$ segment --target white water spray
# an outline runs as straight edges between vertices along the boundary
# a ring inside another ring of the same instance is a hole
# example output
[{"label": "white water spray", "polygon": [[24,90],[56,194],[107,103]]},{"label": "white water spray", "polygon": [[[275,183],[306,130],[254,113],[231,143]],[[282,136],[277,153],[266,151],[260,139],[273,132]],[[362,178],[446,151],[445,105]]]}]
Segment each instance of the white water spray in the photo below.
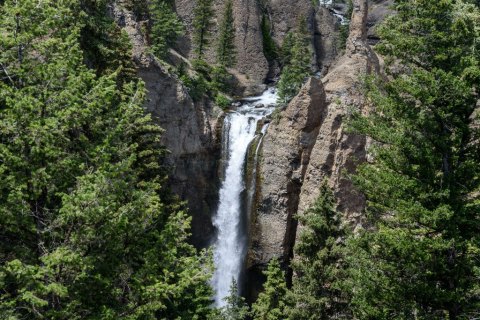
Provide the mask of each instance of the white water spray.
[{"label": "white water spray", "polygon": [[246,238],[241,224],[245,214],[242,205],[242,194],[245,189],[244,166],[249,145],[256,136],[257,122],[272,112],[278,96],[273,89],[269,89],[261,96],[244,99],[244,104],[225,118],[224,143],[224,155],[227,162],[224,179],[220,190],[218,211],[213,219],[213,223],[217,230],[217,237],[214,247],[214,254],[215,272],[212,280],[212,284],[215,291],[215,303],[218,308],[225,305],[224,298],[228,295],[232,279],[239,280],[246,252]]}]

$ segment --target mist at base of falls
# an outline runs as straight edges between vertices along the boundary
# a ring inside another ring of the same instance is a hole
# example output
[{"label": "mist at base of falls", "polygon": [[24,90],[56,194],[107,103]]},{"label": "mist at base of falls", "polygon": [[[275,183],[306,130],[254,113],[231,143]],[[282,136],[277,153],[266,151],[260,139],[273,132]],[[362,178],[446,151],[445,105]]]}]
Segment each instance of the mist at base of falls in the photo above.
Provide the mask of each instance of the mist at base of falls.
[{"label": "mist at base of falls", "polygon": [[214,245],[214,258],[215,270],[212,281],[212,286],[215,292],[215,305],[220,308],[226,304],[224,298],[228,295],[233,278],[238,284],[244,264],[247,248],[248,238],[246,232],[246,226],[247,214],[242,195],[247,191],[244,172],[248,148],[257,135],[257,126],[258,122],[273,112],[277,98],[275,90],[271,88],[264,92],[261,96],[245,98],[241,106],[227,115],[224,121],[222,157],[226,162],[224,176],[219,193],[219,202],[217,211],[213,218],[213,224],[218,232]]}]

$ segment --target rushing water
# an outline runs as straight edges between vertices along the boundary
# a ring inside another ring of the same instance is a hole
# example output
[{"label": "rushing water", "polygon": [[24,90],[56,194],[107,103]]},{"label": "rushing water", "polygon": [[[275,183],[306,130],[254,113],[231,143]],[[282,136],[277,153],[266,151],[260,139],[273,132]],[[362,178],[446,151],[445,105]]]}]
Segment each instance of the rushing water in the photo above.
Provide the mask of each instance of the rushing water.
[{"label": "rushing water", "polygon": [[349,20],[339,11],[334,8],[333,5],[333,1],[331,0],[319,0],[319,2],[320,6],[324,6],[328,8],[339,21],[341,25],[347,25],[349,24]]},{"label": "rushing water", "polygon": [[258,121],[273,112],[277,97],[275,90],[270,88],[260,96],[256,97],[246,98],[241,106],[226,116],[224,124],[223,141],[223,156],[226,161],[226,165],[223,182],[220,190],[218,210],[213,219],[213,223],[217,230],[217,237],[214,247],[214,254],[215,272],[212,280],[212,284],[215,291],[215,303],[219,308],[225,305],[224,298],[228,295],[232,279],[238,282],[242,269],[247,247],[247,239],[242,221],[245,221],[245,207],[242,203],[242,195],[246,188],[245,183],[244,166],[249,145],[255,139]]}]

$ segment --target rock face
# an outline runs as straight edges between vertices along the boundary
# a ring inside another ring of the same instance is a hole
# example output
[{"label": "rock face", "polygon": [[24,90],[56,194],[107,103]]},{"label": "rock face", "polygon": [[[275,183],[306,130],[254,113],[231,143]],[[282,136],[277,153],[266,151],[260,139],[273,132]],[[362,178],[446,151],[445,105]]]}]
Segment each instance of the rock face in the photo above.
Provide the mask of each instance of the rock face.
[{"label": "rock face", "polygon": [[[319,16],[315,17],[316,10],[310,0],[232,0],[236,32],[235,36],[236,56],[237,64],[230,70],[235,76],[239,85],[239,89],[236,93],[240,95],[251,95],[261,93],[265,88],[264,83],[268,76],[279,72],[269,72],[273,66],[268,63],[263,52],[263,37],[261,27],[261,21],[264,16],[270,23],[272,37],[279,47],[282,43],[287,33],[296,28],[301,18],[305,18],[312,35],[319,32],[323,35],[322,40],[324,44],[318,50],[323,50],[319,59],[328,59],[332,57],[330,40],[331,30],[330,24],[335,22],[335,17],[327,10],[319,9],[324,13]],[[184,57],[194,58],[192,43],[194,11],[196,0],[175,0],[176,11],[184,23],[187,30],[186,35],[180,38],[177,44],[178,49]],[[225,0],[213,0],[214,15],[210,32],[210,44],[205,57],[208,62],[216,63],[216,39],[218,39],[218,31],[224,12]]]},{"label": "rock face", "polygon": [[261,182],[257,203],[257,210],[253,220],[248,266],[250,274],[258,274],[260,269],[273,257],[279,257],[286,262],[292,257],[297,228],[292,216],[297,213],[302,214],[318,197],[321,184],[325,179],[333,189],[338,201],[337,207],[344,215],[346,221],[353,224],[359,223],[364,206],[364,199],[361,194],[357,193],[346,175],[354,171],[358,164],[366,159],[366,137],[348,133],[344,121],[352,107],[364,111],[364,101],[361,91],[361,76],[369,73],[376,72],[378,68],[377,58],[367,43],[367,0],[354,0],[354,9],[345,54],[336,60],[322,81],[311,79],[282,114],[279,123],[271,125],[264,139],[262,158],[259,169]]},{"label": "rock face", "polygon": [[165,131],[162,138],[162,142],[170,152],[167,158],[167,164],[172,170],[169,182],[173,192],[188,202],[188,206],[193,218],[192,225],[193,243],[200,247],[206,247],[214,231],[211,221],[211,214],[217,203],[217,193],[218,187],[217,168],[220,155],[219,142],[215,139],[216,119],[219,114],[215,114],[215,110],[207,104],[194,104],[180,83],[155,67],[139,68],[138,74],[145,82],[148,93],[145,107],[152,115],[154,119]]},{"label": "rock face", "polygon": [[[263,43],[261,29],[261,13],[257,1],[253,0],[233,0],[233,5],[234,23],[236,32],[235,36],[236,58],[237,62],[231,71],[236,76],[241,88],[238,94],[245,95],[251,95],[262,92],[266,88],[264,84],[269,69],[267,61],[263,53]],[[195,57],[192,46],[193,27],[192,24],[194,17],[195,0],[175,0],[176,11],[186,26],[188,36],[181,37],[178,43],[179,48],[184,56],[191,58]],[[213,5],[215,14],[212,18],[212,26],[210,30],[210,44],[205,57],[208,62],[212,63],[216,63],[216,39],[218,39],[218,31],[224,12],[225,1],[221,0],[214,0]]]},{"label": "rock face", "polygon": [[317,65],[322,75],[325,75],[336,58],[340,51],[339,47],[340,43],[340,25],[337,17],[332,14],[331,11],[324,7],[320,7],[317,11],[315,15],[314,38],[314,42],[317,62]]},{"label": "rock face", "polygon": [[202,103],[194,103],[181,83],[167,72],[148,52],[146,43],[141,31],[141,24],[136,21],[131,13],[118,7],[113,7],[113,14],[116,20],[124,29],[131,39],[133,50],[133,58],[136,63],[139,77],[143,79],[148,92],[144,108],[151,113],[153,118],[165,131],[162,137],[162,141],[169,151],[166,162],[172,171],[169,181],[172,191],[188,202],[188,206],[193,217],[192,226],[193,240],[194,244],[200,247],[206,246],[213,231],[213,227],[211,223],[211,213],[216,204],[217,178],[217,160],[220,156],[220,145],[216,137],[216,120],[221,112],[206,102]]},{"label": "rock face", "polygon": [[247,260],[247,276],[250,281],[249,295],[254,297],[260,288],[255,288],[256,280],[261,274],[261,267],[274,257],[287,257],[291,255],[292,247],[295,237],[296,223],[293,217],[297,209],[302,181],[304,177],[320,124],[326,115],[326,108],[325,95],[321,81],[315,78],[311,78],[283,112],[279,121],[271,124],[264,138],[258,173],[261,184],[261,190],[256,197],[257,210],[252,219],[250,228],[251,232],[250,248]]},{"label": "rock face", "polygon": [[305,19],[311,31],[313,28],[313,24],[315,11],[311,0],[298,0],[294,1],[290,0],[269,0],[265,1],[265,13],[270,21],[272,30],[272,37],[278,45],[281,45],[287,33],[293,29],[298,25],[300,19]]},{"label": "rock face", "polygon": [[[315,15],[316,9],[311,0],[298,0],[294,1],[290,0],[263,0],[263,17],[268,20],[271,30],[271,36],[276,44],[277,48],[281,48],[284,40],[287,34],[292,31],[294,32],[299,26],[301,21],[305,20],[307,28],[312,37],[311,48],[312,53],[311,62],[312,71],[316,71],[318,69],[317,65],[315,41],[314,37],[316,24]],[[270,77],[277,78],[280,73],[279,65],[271,64],[270,67]]]},{"label": "rock face", "polygon": [[303,213],[314,201],[318,196],[319,187],[323,180],[327,179],[337,198],[339,211],[345,214],[346,221],[357,222],[364,207],[364,200],[361,194],[355,191],[347,175],[353,172],[358,164],[366,160],[366,139],[358,135],[347,133],[344,121],[350,109],[358,109],[364,112],[364,98],[361,91],[361,76],[378,71],[378,59],[367,43],[367,31],[366,26],[368,10],[367,5],[367,0],[356,0],[354,4],[354,8],[345,53],[335,64],[327,75],[322,79],[327,97],[328,109],[328,114],[319,131],[302,188],[298,210],[299,214]]}]

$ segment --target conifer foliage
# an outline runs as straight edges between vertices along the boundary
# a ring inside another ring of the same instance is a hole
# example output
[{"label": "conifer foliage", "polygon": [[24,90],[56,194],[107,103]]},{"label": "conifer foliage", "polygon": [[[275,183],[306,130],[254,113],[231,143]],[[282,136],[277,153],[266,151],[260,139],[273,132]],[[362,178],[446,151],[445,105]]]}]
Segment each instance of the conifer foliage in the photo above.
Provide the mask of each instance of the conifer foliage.
[{"label": "conifer foliage", "polygon": [[[271,23],[268,17],[267,13],[264,12],[262,16],[261,25],[263,45],[263,51],[266,58],[269,62],[273,62],[274,60],[278,58],[277,47],[277,46],[271,35],[272,30],[271,29]],[[263,11],[266,11],[265,7]]]},{"label": "conifer foliage", "polygon": [[343,289],[341,280],[345,278],[345,248],[343,244],[346,235],[341,226],[341,218],[335,209],[336,201],[330,189],[325,182],[320,189],[320,195],[311,208],[297,218],[302,226],[298,242],[295,247],[295,258],[291,265],[295,275],[293,281],[292,291],[290,295],[293,306],[288,312],[289,319],[349,319],[348,304],[348,295]]},{"label": "conifer foliage", "polygon": [[77,0],[26,0],[22,1],[5,1],[0,8],[0,316],[7,319],[183,319],[207,318],[210,313],[210,260],[208,254],[199,254],[186,241],[189,235],[189,221],[181,207],[162,186],[165,174],[161,167],[164,149],[160,144],[161,131],[141,109],[146,90],[140,80],[118,81],[119,73],[104,71],[101,77],[84,65],[84,54],[79,43],[87,16]]},{"label": "conifer foliage", "polygon": [[474,125],[480,78],[480,11],[474,5],[459,1],[398,0],[396,4],[397,15],[390,17],[379,31],[382,41],[378,49],[386,56],[392,80],[386,83],[383,79],[367,81],[368,98],[374,112],[367,116],[356,115],[352,123],[355,130],[372,138],[375,142],[370,151],[374,162],[361,166],[354,180],[367,197],[370,228],[351,241],[350,275],[353,311],[358,318],[374,319],[471,319],[478,317],[479,303],[480,201],[480,150],[478,125]]},{"label": "conifer foliage", "polygon": [[282,270],[278,259],[274,259],[270,261],[267,269],[264,273],[268,280],[265,282],[263,290],[259,295],[257,301],[252,305],[253,320],[278,320],[286,318],[288,303],[289,301],[287,297],[288,289],[287,289],[285,272]]},{"label": "conifer foliage", "polygon": [[131,58],[131,46],[127,35],[107,13],[111,4],[109,0],[98,0],[94,1],[88,0],[80,0],[77,14],[83,24],[80,30],[80,46],[85,60],[90,68],[97,70],[97,74],[109,74],[115,71],[119,71],[117,81],[123,82],[132,80],[136,73],[133,62]]},{"label": "conifer foliage", "polygon": [[280,79],[278,83],[278,88],[279,102],[283,104],[288,103],[291,99],[297,95],[306,78],[311,74],[311,59],[310,38],[305,18],[302,18],[296,31],[294,32],[290,32],[286,37],[282,49],[282,60],[284,65]]},{"label": "conifer foliage", "polygon": [[212,6],[212,0],[196,0],[196,5],[194,11],[194,18],[193,22],[194,32],[193,39],[194,45],[194,49],[196,54],[199,59],[203,58],[205,51],[210,43],[210,30],[212,26],[212,18],[214,14]]},{"label": "conifer foliage", "polygon": [[172,7],[172,5],[165,0],[154,0],[149,3],[149,10],[151,19],[150,24],[152,44],[151,45],[153,52],[161,59],[165,58],[168,50],[175,42],[178,36],[180,36],[184,30],[184,26],[177,16]]},{"label": "conifer foliage", "polygon": [[233,12],[233,7],[232,0],[227,0],[225,4],[223,19],[220,26],[219,32],[219,36],[217,52],[217,59],[220,64],[226,67],[232,67],[235,63],[235,30]]},{"label": "conifer foliage", "polygon": [[218,315],[216,319],[221,320],[244,320],[249,314],[249,308],[245,301],[243,297],[239,295],[238,285],[235,279],[232,279],[231,286],[230,285],[229,295],[224,299],[226,303],[224,307],[219,310],[220,314]]}]

